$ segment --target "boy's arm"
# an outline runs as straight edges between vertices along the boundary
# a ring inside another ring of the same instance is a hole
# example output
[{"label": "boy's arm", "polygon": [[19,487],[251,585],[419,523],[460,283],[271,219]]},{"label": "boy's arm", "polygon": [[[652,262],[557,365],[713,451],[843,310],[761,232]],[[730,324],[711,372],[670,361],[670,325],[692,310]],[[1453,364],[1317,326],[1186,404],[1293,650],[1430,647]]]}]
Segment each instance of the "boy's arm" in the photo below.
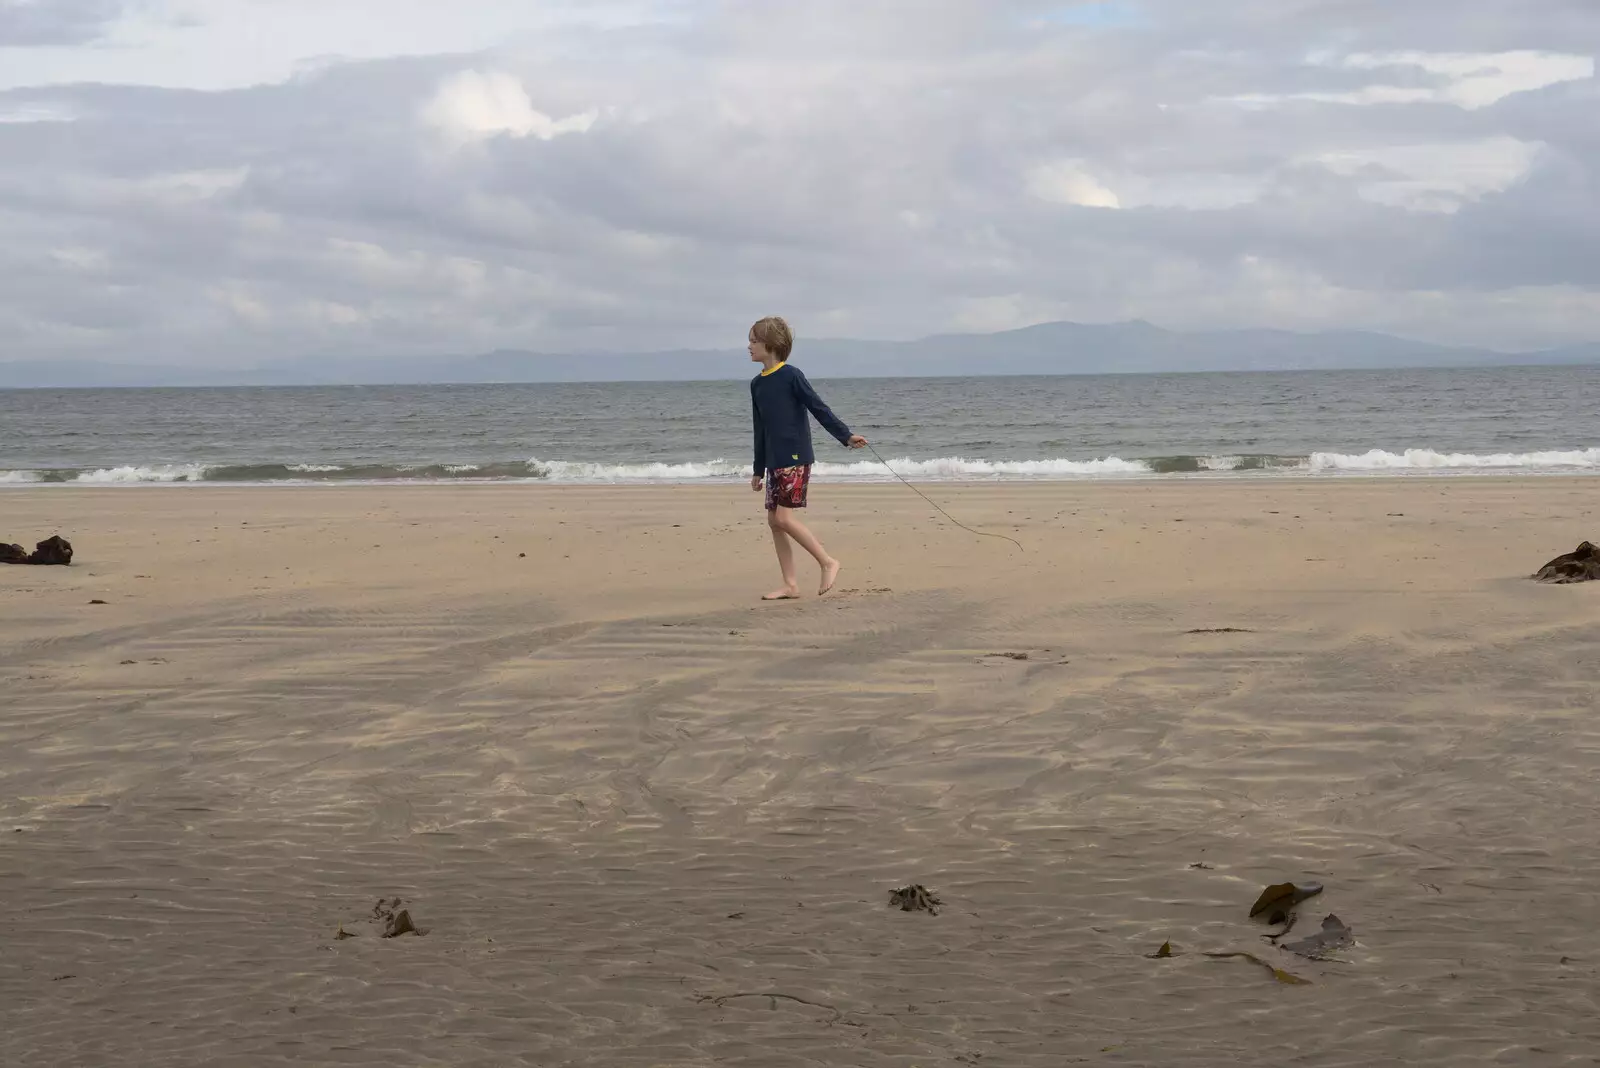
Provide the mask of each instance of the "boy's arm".
[{"label": "boy's arm", "polygon": [[754,437],[754,456],[753,469],[755,477],[760,477],[764,475],[766,467],[765,460],[765,438],[762,418],[759,407],[755,402],[754,390],[752,386],[752,402]]},{"label": "boy's arm", "polygon": [[821,399],[804,375],[797,368],[793,368],[795,387],[802,402],[823,427],[843,445],[849,446],[852,438],[851,431],[831,410]]}]

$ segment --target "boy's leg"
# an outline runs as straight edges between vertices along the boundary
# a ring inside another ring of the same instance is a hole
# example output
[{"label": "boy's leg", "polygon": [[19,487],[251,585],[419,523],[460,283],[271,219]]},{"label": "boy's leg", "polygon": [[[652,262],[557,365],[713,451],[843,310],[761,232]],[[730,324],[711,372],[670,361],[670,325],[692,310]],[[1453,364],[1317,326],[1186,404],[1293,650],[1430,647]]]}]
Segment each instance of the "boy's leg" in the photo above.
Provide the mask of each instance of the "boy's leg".
[{"label": "boy's leg", "polygon": [[794,567],[791,540],[800,544],[817,562],[822,572],[818,595],[827,593],[833,587],[840,569],[839,562],[830,557],[819,541],[799,519],[798,509],[805,507],[809,483],[810,465],[768,471],[765,504],[785,584],[785,589],[768,595],[768,599],[785,599],[799,595]]},{"label": "boy's leg", "polygon": [[789,537],[780,521],[777,508],[769,508],[767,512],[769,526],[784,583],[783,587],[764,596],[764,600],[792,599],[800,596],[795,569],[792,544]]},{"label": "boy's leg", "polygon": [[816,537],[800,520],[796,509],[779,506],[769,512],[769,523],[773,528],[774,540],[785,539],[785,547],[779,551],[780,562],[784,567],[785,582],[793,587],[796,583],[793,567],[791,550],[785,560],[788,538],[798,543],[816,560],[822,572],[818,595],[824,594],[832,588],[840,569],[840,563],[829,555]]}]

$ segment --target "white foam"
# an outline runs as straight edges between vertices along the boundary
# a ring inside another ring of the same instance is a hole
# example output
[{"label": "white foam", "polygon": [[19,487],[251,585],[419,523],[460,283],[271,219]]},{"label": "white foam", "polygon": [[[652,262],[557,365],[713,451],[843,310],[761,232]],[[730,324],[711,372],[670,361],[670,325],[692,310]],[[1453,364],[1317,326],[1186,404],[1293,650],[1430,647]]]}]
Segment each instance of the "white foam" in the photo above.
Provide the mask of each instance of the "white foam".
[{"label": "white foam", "polygon": [[[889,469],[903,477],[937,480],[1012,478],[1046,478],[1149,475],[1151,468],[1143,461],[1127,461],[1115,457],[1083,461],[1061,459],[1014,461],[989,461],[951,457],[920,461],[907,458],[887,459]],[[529,467],[536,477],[554,482],[692,481],[749,477],[750,466],[720,458],[696,463],[612,464],[530,460]],[[837,481],[883,480],[892,476],[875,460],[851,463],[819,462],[813,466],[813,475],[820,480]]]},{"label": "white foam", "polygon": [[[992,479],[1005,477],[1045,479],[1052,478],[1148,475],[1152,470],[1146,462],[1125,460],[1115,457],[1083,461],[1063,459],[996,461],[949,457],[922,461],[905,458],[886,458],[887,465],[894,473],[903,477],[931,480]],[[889,476],[883,465],[874,460],[845,464],[824,462],[814,465],[813,474],[824,478],[845,479],[881,479]]]},{"label": "white foam", "polygon": [[749,466],[734,464],[721,458],[699,463],[674,463],[613,464],[567,461],[542,461],[535,458],[528,461],[529,470],[536,477],[550,481],[568,482],[688,481],[719,478],[727,479],[749,474]]},{"label": "white foam", "polygon": [[125,466],[81,472],[72,481],[78,483],[107,484],[140,483],[164,483],[184,481],[202,481],[207,470],[206,465],[198,464],[187,465]]},{"label": "white foam", "polygon": [[1310,456],[1309,467],[1312,471],[1343,471],[1360,472],[1494,469],[1515,470],[1588,470],[1600,468],[1600,447],[1580,450],[1485,454],[1442,453],[1429,449],[1409,449],[1399,453],[1375,449],[1359,455],[1319,452]]},{"label": "white foam", "polygon": [[[1443,453],[1427,448],[1394,452],[1376,449],[1358,454],[1318,452],[1305,459],[1281,458],[1261,466],[1238,455],[1201,456],[1195,461],[1201,476],[1262,475],[1269,477],[1348,474],[1391,475],[1463,472],[1600,473],[1600,448],[1519,453]],[[904,457],[888,458],[888,470],[875,459],[818,462],[812,471],[823,482],[884,482],[896,475],[915,481],[1077,480],[1186,477],[1184,470],[1158,474],[1148,461],[1111,456],[1094,459],[985,460],[951,456],[919,461]],[[694,462],[657,462],[628,464],[532,459],[526,462],[527,476],[542,481],[565,483],[674,483],[742,480],[750,475],[748,463],[720,458]],[[205,480],[210,466],[197,464],[129,465],[82,471],[69,481],[80,484],[120,484],[197,482]],[[0,486],[44,482],[45,471],[0,470]],[[456,477],[486,470],[492,478],[512,473],[501,465],[454,464],[443,469]],[[337,464],[289,464],[286,469],[306,476],[347,470]]]}]

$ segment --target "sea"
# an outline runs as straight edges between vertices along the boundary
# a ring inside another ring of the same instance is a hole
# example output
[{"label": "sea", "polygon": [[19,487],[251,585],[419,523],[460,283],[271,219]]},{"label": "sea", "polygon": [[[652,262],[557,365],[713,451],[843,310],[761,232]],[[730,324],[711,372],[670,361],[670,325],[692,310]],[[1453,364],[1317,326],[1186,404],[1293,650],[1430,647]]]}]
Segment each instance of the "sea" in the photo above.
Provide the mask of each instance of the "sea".
[{"label": "sea", "polygon": [[[817,427],[817,481],[877,481],[899,476],[920,481],[1255,479],[1499,475],[1556,476],[1600,473],[1600,367],[1518,368],[818,380],[814,383],[836,413],[872,443],[878,454],[845,451]],[[45,485],[449,483],[712,483],[747,478],[752,450],[749,392],[743,380],[717,382],[141,389],[0,390],[0,488]]]}]

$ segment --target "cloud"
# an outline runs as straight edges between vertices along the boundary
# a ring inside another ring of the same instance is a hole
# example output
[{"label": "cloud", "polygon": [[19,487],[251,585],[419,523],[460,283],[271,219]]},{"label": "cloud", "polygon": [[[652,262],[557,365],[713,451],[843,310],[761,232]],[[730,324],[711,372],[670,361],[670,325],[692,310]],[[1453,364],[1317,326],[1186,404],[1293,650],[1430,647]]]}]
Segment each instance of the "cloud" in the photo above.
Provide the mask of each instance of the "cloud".
[{"label": "cloud", "polygon": [[505,135],[518,138],[531,137],[547,141],[562,135],[587,131],[599,116],[594,109],[557,120],[536,109],[521,81],[509,73],[468,70],[446,79],[422,110],[422,120],[449,138],[461,142],[479,140]]},{"label": "cloud", "polygon": [[1122,206],[1118,195],[1088,174],[1083,160],[1064,160],[1031,168],[1026,175],[1026,183],[1030,192],[1039,199],[1053,203],[1086,207],[1118,209]]},{"label": "cloud", "polygon": [[210,200],[237,191],[245,182],[249,174],[249,167],[241,166],[230,168],[159,173],[143,179],[138,184],[139,193],[154,200],[180,204],[187,202]]},{"label": "cloud", "polygon": [[1444,102],[1468,109],[1484,108],[1516,93],[1529,92],[1566,82],[1593,78],[1596,71],[1594,57],[1547,52],[1517,51],[1494,54],[1475,54],[1411,52],[1351,55],[1342,60],[1345,67],[1356,70],[1415,69],[1442,77],[1444,84],[1433,88],[1411,89],[1379,85],[1370,89],[1388,98],[1386,102]]},{"label": "cloud", "polygon": [[[518,348],[590,351],[740,343],[744,323],[777,308],[807,336],[905,337],[1059,319],[1144,318],[1170,327],[1356,327],[1523,348],[1600,337],[1600,82],[1583,73],[1600,40],[1590,0],[1415,0],[1153,0],[1062,17],[1063,3],[717,0],[539,5],[360,0],[158,0],[110,25],[112,46],[0,50],[0,163],[0,359],[67,357],[244,365],[330,352],[376,357]],[[1384,85],[1410,96],[1357,106]]]},{"label": "cloud", "polygon": [[1307,159],[1342,177],[1355,179],[1359,195],[1374,202],[1419,211],[1453,213],[1467,203],[1506,189],[1530,175],[1542,146],[1503,137],[1470,142],[1403,145],[1320,153]]},{"label": "cloud", "polygon": [[164,87],[221,90],[279,83],[341,63],[404,57],[449,56],[456,57],[516,45],[519,40],[572,31],[621,31],[683,20],[678,0],[539,0],[535,3],[509,3],[504,0],[215,0],[0,0],[0,89],[86,83],[155,85]]},{"label": "cloud", "polygon": [[131,5],[127,0],[0,0],[0,49],[83,44],[99,39],[111,24],[118,20]]},{"label": "cloud", "polygon": [[38,102],[27,104],[17,104],[8,108],[0,106],[0,123],[71,122],[77,114],[69,108],[48,102]]},{"label": "cloud", "polygon": [[1253,93],[1226,98],[1236,103],[1252,106],[1269,106],[1295,102],[1315,102],[1367,106],[1405,104],[1446,104],[1469,110],[1487,107],[1515,94],[1534,91],[1569,82],[1594,78],[1596,61],[1590,56],[1549,52],[1515,51],[1500,53],[1432,53],[1422,52],[1354,53],[1340,57],[1323,54],[1309,57],[1307,66],[1352,71],[1425,74],[1424,84],[1369,83],[1352,90],[1300,92],[1280,95]]}]

